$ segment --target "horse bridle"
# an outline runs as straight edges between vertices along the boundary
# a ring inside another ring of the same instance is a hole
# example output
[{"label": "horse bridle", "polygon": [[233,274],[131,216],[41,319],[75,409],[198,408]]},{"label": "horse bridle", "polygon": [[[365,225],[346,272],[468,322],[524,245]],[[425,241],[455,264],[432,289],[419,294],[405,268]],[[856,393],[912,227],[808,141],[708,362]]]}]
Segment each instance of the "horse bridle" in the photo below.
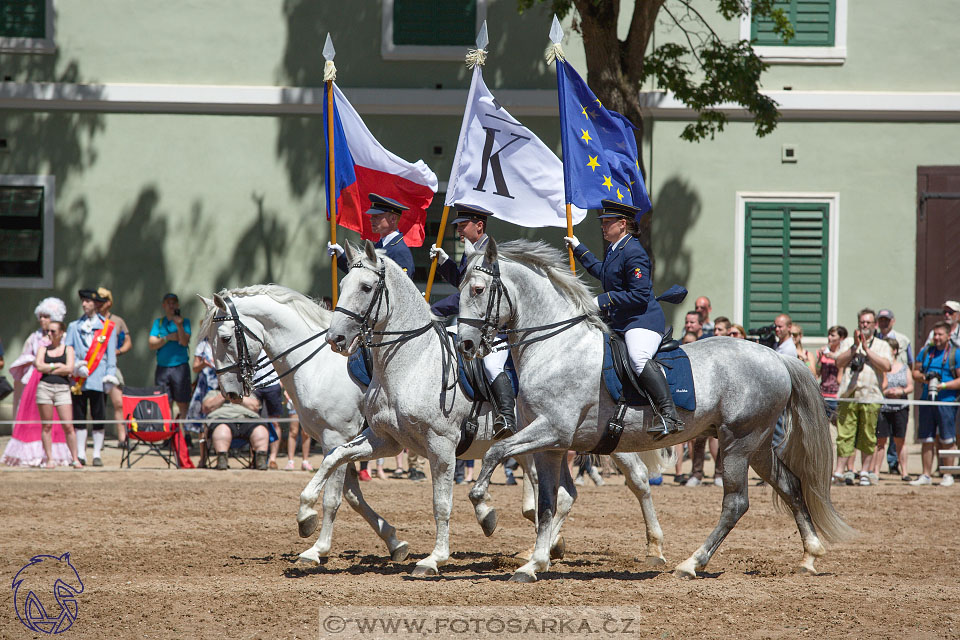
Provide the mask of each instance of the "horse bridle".
[{"label": "horse bridle", "polygon": [[246,339],[247,334],[258,342],[262,350],[263,342],[252,330],[243,323],[232,299],[228,296],[223,296],[223,300],[228,309],[230,315],[213,316],[212,321],[217,324],[231,320],[234,324],[234,334],[237,346],[237,361],[232,364],[216,369],[215,375],[237,371],[243,387],[244,395],[248,395],[256,389],[261,389],[276,384],[283,378],[293,373],[323,349],[328,344],[325,342],[299,363],[273,378],[271,371],[256,377],[257,372],[306,344],[326,334],[326,330],[313,335],[280,353],[272,359],[265,355],[254,362]]},{"label": "horse bridle", "polygon": [[[457,322],[479,328],[481,335],[481,344],[485,345],[491,353],[522,346],[547,339],[559,334],[586,320],[589,316],[585,314],[572,318],[549,324],[523,328],[510,329],[500,322],[500,307],[502,300],[506,299],[510,309],[510,316],[514,316],[514,305],[507,289],[501,278],[498,261],[490,263],[484,258],[481,264],[474,266],[474,270],[492,275],[491,290],[488,294],[487,307],[484,315],[476,319],[460,317]],[[511,345],[508,340],[511,334],[520,334],[525,335],[552,329],[557,329],[548,334],[519,340]],[[497,337],[501,334],[505,337]]]}]

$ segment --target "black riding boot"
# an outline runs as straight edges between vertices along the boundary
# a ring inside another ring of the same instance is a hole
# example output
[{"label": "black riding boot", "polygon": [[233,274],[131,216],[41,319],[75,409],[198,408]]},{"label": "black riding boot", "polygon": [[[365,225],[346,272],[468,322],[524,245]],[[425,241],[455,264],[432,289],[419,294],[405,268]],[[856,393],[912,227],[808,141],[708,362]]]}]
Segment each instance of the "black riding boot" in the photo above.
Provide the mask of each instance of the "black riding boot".
[{"label": "black riding boot", "polygon": [[644,389],[649,395],[654,407],[655,418],[652,426],[649,430],[650,433],[658,433],[661,437],[682,431],[684,426],[677,413],[674,402],[664,375],[653,360],[648,360],[638,378]]},{"label": "black riding boot", "polygon": [[493,400],[497,413],[494,423],[494,439],[501,439],[509,436],[516,432],[515,405],[515,397],[511,380],[506,372],[501,372],[491,383]]}]

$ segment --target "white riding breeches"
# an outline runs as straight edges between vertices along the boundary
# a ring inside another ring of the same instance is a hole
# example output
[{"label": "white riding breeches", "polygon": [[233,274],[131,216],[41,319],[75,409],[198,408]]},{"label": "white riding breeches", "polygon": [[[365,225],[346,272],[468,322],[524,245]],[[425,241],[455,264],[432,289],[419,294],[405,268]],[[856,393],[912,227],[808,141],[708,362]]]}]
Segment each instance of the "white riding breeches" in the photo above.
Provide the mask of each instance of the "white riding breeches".
[{"label": "white riding breeches", "polygon": [[481,359],[488,381],[492,382],[498,375],[504,371],[505,364],[509,356],[510,352],[508,349],[491,353]]},{"label": "white riding breeches", "polygon": [[642,372],[647,362],[654,356],[660,345],[662,339],[661,335],[651,330],[640,328],[626,330],[624,336],[627,349],[633,367],[638,375]]}]

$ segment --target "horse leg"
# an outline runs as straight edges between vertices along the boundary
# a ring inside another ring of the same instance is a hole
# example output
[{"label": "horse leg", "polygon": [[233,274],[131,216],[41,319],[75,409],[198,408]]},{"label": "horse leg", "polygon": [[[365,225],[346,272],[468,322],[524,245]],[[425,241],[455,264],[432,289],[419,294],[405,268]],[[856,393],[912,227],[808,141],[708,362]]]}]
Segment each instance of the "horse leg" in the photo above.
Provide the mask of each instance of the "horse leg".
[{"label": "horse leg", "polygon": [[647,468],[637,453],[613,453],[611,457],[616,465],[624,474],[627,485],[639,501],[645,524],[647,541],[646,562],[649,566],[663,566],[666,562],[663,553],[663,535],[652,500]]},{"label": "horse leg", "polygon": [[347,471],[344,489],[344,496],[349,504],[371,527],[386,545],[393,561],[402,561],[406,559],[409,553],[408,543],[396,538],[396,529],[382,517],[373,510],[363,497],[357,473],[354,467],[351,465],[346,467]]},{"label": "horse leg", "polygon": [[438,569],[449,560],[449,523],[452,510],[453,477],[455,470],[455,456],[451,450],[449,456],[432,455],[430,459],[431,472],[433,484],[433,500],[434,516],[436,524],[436,539],[435,546],[430,555],[417,563],[412,574],[417,577],[438,575]]},{"label": "horse leg", "polygon": [[325,455],[324,459],[311,480],[302,492],[300,498],[300,505],[297,516],[300,537],[308,537],[316,530],[319,518],[314,506],[328,480],[338,466],[358,460],[367,460],[396,455],[402,447],[392,439],[379,437],[369,427],[352,440],[335,448]]},{"label": "horse leg", "polygon": [[550,550],[555,536],[554,515],[557,511],[558,491],[562,478],[561,467],[566,467],[566,451],[550,451],[537,455],[538,481],[538,512],[537,541],[529,561],[518,569],[509,580],[513,582],[536,582],[537,572],[547,570],[550,565]]},{"label": "horse leg", "polygon": [[751,457],[751,466],[777,493],[792,511],[802,539],[804,551],[801,564],[798,568],[798,573],[809,575],[817,575],[814,564],[815,559],[825,554],[825,548],[818,536],[802,493],[800,479],[774,454],[774,450],[757,450]]},{"label": "horse leg", "polygon": [[537,481],[536,468],[530,456],[521,456],[516,459],[523,470],[522,488],[523,486],[522,509],[522,516],[536,526],[537,501],[536,492]]},{"label": "horse leg", "polygon": [[749,507],[747,491],[748,485],[748,457],[741,452],[724,446],[724,430],[718,430],[720,434],[720,444],[723,451],[723,485],[724,494],[720,519],[716,527],[697,551],[675,568],[674,575],[679,578],[691,579],[696,577],[696,571],[705,568],[718,547]]},{"label": "horse leg", "polygon": [[342,499],[344,478],[347,467],[342,466],[335,468],[323,491],[323,516],[319,536],[312,547],[299,554],[299,561],[314,564],[319,564],[321,558],[325,558],[328,554],[332,544],[332,537],[335,518]]}]

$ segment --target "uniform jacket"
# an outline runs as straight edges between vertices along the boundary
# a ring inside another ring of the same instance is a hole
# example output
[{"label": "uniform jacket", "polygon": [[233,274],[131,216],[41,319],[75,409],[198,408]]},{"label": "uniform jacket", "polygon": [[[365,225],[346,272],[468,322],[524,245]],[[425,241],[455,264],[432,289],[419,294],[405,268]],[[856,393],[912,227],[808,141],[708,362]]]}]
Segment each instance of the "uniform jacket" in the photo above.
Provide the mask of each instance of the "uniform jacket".
[{"label": "uniform jacket", "polygon": [[603,261],[597,260],[582,243],[574,250],[574,254],[585,268],[602,283],[604,293],[598,297],[599,306],[605,315],[611,328],[618,332],[624,332],[630,329],[642,328],[654,331],[662,335],[665,328],[665,316],[653,293],[649,258],[639,241],[633,237],[628,237],[612,251],[608,249]]},{"label": "uniform jacket", "polygon": [[[78,366],[85,363],[89,349],[92,345],[94,333],[104,326],[104,318],[99,314],[95,314],[90,322],[85,322],[85,315],[69,324],[65,340],[65,344],[74,348],[75,354],[75,364]],[[90,374],[83,386],[84,390],[103,391],[103,379],[105,375],[116,376],[116,363],[117,329],[115,325],[107,343],[107,349],[98,366]]]},{"label": "uniform jacket", "polygon": [[[414,276],[414,264],[412,254],[409,248],[403,240],[403,234],[399,233],[385,246],[379,239],[375,244],[375,248],[379,249],[384,248],[387,256],[399,265],[407,274],[412,280]],[[338,267],[345,272],[349,270],[349,265],[344,254],[340,254],[337,258]]]},{"label": "uniform jacket", "polygon": [[[468,257],[464,254],[458,265],[454,265],[453,261],[449,259],[442,264],[438,264],[437,271],[447,282],[458,288],[462,281]],[[456,292],[434,303],[431,307],[431,312],[435,315],[443,317],[459,314],[459,307],[460,293]],[[484,250],[489,237],[485,234],[474,246],[475,250]]]}]

